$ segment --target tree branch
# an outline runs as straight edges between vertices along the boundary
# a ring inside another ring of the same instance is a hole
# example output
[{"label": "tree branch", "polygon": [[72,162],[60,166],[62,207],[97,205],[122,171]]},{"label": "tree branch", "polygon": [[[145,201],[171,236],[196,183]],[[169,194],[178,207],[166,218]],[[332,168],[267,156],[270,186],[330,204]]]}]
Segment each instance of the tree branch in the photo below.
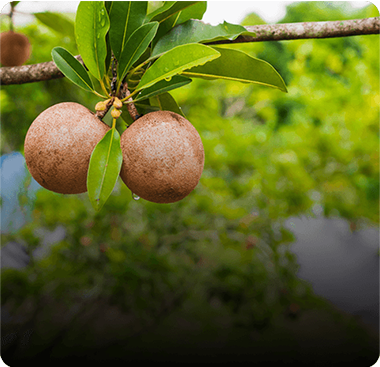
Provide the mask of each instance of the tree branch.
[{"label": "tree branch", "polygon": [[[26,65],[11,67],[0,67],[0,85],[21,84],[43,81],[47,80],[56,79],[64,77],[64,75],[58,69],[53,61],[49,61],[51,62],[47,62],[36,64]],[[79,54],[78,56],[75,56],[79,61],[83,63],[82,59]]]},{"label": "tree branch", "polygon": [[257,33],[255,37],[249,36],[240,36],[236,39],[231,41],[230,40],[213,42],[207,44],[216,44],[237,43],[252,42],[273,41],[288,40],[309,39],[326,38],[343,37],[359,35],[379,34],[380,28],[380,16],[373,18],[368,18],[351,20],[339,21],[313,22],[288,23],[282,24],[247,26],[245,27],[248,31]]},{"label": "tree branch", "polygon": [[[234,40],[225,40],[207,43],[210,44],[222,44],[252,42],[274,41],[323,38],[343,37],[359,35],[379,34],[380,28],[380,17],[339,21],[291,23],[267,25],[246,26],[247,31],[256,33],[256,37],[248,36],[240,36]],[[20,84],[60,78],[64,76],[57,68],[53,62],[46,62],[40,64],[17,66],[19,67],[4,67],[0,68],[0,81],[1,85]],[[81,61],[80,56],[75,56]]]}]

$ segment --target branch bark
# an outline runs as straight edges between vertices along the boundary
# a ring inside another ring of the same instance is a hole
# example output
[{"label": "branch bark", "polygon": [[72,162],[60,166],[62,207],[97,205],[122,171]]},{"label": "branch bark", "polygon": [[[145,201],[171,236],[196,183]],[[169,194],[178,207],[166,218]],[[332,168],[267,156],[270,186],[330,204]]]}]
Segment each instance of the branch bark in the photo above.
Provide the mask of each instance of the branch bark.
[{"label": "branch bark", "polygon": [[273,41],[288,40],[309,39],[328,38],[343,37],[360,35],[379,34],[380,28],[380,17],[370,18],[340,21],[314,22],[286,23],[284,24],[245,26],[248,31],[257,33],[255,37],[249,36],[240,36],[234,40],[211,42],[207,44],[218,44],[235,43],[254,42]]},{"label": "branch bark", "polygon": [[[207,43],[208,44],[222,44],[252,42],[275,41],[306,39],[311,39],[341,37],[375,34],[379,34],[380,28],[380,17],[339,21],[291,23],[268,25],[245,26],[248,31],[257,33],[255,37],[249,36],[240,36],[234,40],[225,40]],[[64,76],[58,69],[52,61],[43,63],[31,65],[26,65],[15,67],[4,67],[0,68],[0,82],[2,85],[21,84],[60,78]],[[75,56],[82,62],[80,56]]]},{"label": "branch bark", "polygon": [[[11,67],[0,67],[0,85],[21,84],[43,81],[48,80],[62,78],[65,76],[58,69],[53,61],[41,63],[36,64],[26,65]],[[79,54],[78,56],[75,56],[79,61],[83,63],[82,59]]]}]

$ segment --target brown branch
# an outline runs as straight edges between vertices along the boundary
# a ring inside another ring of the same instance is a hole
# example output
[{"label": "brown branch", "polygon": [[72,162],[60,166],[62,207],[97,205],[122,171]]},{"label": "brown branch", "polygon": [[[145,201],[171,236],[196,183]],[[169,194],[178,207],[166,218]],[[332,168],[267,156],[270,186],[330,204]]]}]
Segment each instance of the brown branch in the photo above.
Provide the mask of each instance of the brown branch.
[{"label": "brown branch", "polygon": [[[207,43],[210,44],[220,44],[254,42],[290,40],[341,37],[360,35],[379,34],[380,28],[380,17],[339,21],[317,22],[307,22],[266,25],[246,26],[247,31],[255,32],[257,36],[240,36],[233,41],[225,40]],[[28,83],[59,78],[64,76],[57,68],[53,62],[47,62],[39,64],[18,66],[19,67],[4,67],[0,68],[0,83],[3,85]],[[76,57],[81,60],[80,56]]]},{"label": "brown branch", "polygon": [[360,35],[379,34],[380,28],[380,17],[368,18],[351,20],[339,21],[313,22],[288,23],[282,24],[266,25],[246,26],[247,31],[251,32],[255,32],[256,36],[240,36],[234,40],[226,40],[207,43],[210,44],[216,44],[237,43],[252,42],[273,41],[288,40],[309,39],[326,38],[343,37]]},{"label": "brown branch", "polygon": [[[11,67],[0,67],[0,85],[21,84],[43,81],[47,80],[56,79],[64,77],[64,75],[58,69],[53,61],[48,62]],[[79,55],[75,57],[79,60],[79,61],[83,63],[82,59]]]}]

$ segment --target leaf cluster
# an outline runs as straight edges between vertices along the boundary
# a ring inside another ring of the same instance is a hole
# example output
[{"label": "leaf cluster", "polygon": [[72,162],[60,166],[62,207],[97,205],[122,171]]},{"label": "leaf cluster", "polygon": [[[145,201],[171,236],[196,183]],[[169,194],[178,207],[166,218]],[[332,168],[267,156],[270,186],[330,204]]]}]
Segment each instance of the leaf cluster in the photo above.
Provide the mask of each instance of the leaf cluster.
[{"label": "leaf cluster", "polygon": [[[78,5],[75,22],[75,35],[77,45],[83,64],[67,50],[62,47],[55,47],[52,51],[52,57],[57,66],[67,78],[79,87],[107,100],[117,97],[126,105],[133,103],[144,113],[160,110],[168,110],[183,114],[176,101],[168,92],[190,83],[193,78],[214,79],[224,79],[247,83],[263,84],[286,92],[286,86],[278,72],[268,63],[235,49],[226,49],[205,44],[212,42],[227,39],[231,40],[243,34],[249,34],[244,27],[225,22],[215,26],[200,21],[206,9],[206,2],[165,2],[153,11],[149,12],[148,2],[100,2],[84,1]],[[91,158],[87,180],[89,197],[95,209],[100,210],[111,193],[118,177],[122,162],[122,153],[120,147],[120,137],[114,118],[111,130],[95,148]],[[125,113],[120,117],[128,126],[136,117]],[[127,105],[120,111],[129,112]]]}]

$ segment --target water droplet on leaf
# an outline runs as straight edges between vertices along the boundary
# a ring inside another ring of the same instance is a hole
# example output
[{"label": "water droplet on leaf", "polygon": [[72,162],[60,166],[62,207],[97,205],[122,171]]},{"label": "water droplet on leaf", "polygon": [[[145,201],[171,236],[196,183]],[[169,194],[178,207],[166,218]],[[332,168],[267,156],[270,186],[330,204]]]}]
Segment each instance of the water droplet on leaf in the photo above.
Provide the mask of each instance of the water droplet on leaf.
[{"label": "water droplet on leaf", "polygon": [[166,80],[164,81],[169,81],[167,82],[171,81],[172,77],[168,77],[164,79]]},{"label": "water droplet on leaf", "polygon": [[141,198],[137,195],[133,193],[132,194],[132,198],[136,201],[140,199]]}]

